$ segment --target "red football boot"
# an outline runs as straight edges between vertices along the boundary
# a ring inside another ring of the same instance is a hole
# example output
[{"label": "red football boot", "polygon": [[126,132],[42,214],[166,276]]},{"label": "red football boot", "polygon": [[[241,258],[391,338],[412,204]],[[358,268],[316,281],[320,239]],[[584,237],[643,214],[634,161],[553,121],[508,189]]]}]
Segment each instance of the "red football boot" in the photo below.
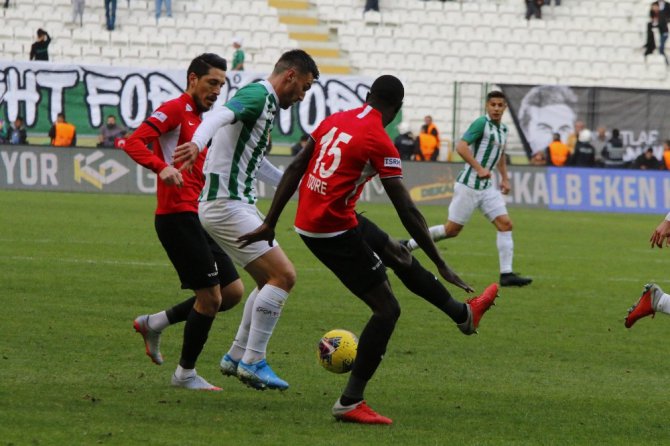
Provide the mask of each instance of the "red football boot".
[{"label": "red football boot", "polygon": [[388,425],[392,424],[392,420],[377,413],[367,405],[365,401],[360,402],[349,406],[342,406],[338,398],[338,400],[332,410],[333,416],[340,421],[364,424],[381,424]]}]

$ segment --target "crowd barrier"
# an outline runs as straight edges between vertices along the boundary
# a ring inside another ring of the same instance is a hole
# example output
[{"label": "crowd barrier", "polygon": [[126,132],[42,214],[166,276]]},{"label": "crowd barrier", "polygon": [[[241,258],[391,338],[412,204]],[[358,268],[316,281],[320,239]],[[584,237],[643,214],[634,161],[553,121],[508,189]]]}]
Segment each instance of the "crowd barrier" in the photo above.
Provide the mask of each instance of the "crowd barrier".
[{"label": "crowd barrier", "polygon": [[[523,166],[511,165],[509,171],[512,191],[506,198],[509,205],[557,210],[665,214],[670,207],[670,171],[660,171],[566,168]],[[0,189],[127,194],[154,194],[156,187],[156,175],[135,163],[120,149],[63,148],[36,146],[14,146],[2,145],[0,149]],[[448,205],[452,196],[454,181],[463,164],[457,163],[419,162],[403,162],[404,181],[414,200],[421,205]],[[370,202],[389,203],[380,180],[376,178],[366,185],[360,200]],[[291,156],[271,156],[267,158],[282,170],[292,161]],[[271,198],[274,189],[260,182],[258,189],[259,198]]]}]

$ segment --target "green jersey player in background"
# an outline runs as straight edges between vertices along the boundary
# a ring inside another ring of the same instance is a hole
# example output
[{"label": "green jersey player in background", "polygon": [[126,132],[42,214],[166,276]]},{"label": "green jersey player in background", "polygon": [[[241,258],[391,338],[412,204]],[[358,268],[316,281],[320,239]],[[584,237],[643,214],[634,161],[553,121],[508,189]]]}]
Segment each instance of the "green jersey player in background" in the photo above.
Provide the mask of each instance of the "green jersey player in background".
[{"label": "green jersey player in background", "polygon": [[[492,91],[487,95],[486,114],[473,122],[456,146],[456,150],[466,163],[456,180],[453,197],[448,210],[448,219],[446,224],[429,227],[433,241],[456,237],[470,218],[475,209],[479,209],[497,229],[497,246],[499,254],[500,272],[500,286],[524,286],[531,283],[532,279],[519,276],[512,270],[513,254],[512,222],[508,214],[503,195],[510,193],[510,184],[507,174],[507,167],[504,152],[508,131],[507,126],[500,121],[507,107],[506,98],[501,91]],[[492,172],[496,165],[500,173],[499,191],[493,187]],[[407,242],[408,249],[415,250],[419,245],[412,239]]]}]

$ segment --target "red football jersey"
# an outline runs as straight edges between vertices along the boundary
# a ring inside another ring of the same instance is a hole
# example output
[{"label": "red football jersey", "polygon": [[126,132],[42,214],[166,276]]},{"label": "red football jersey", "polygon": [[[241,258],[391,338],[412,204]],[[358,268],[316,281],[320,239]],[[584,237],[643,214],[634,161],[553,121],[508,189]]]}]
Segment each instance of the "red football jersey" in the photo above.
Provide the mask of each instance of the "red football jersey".
[{"label": "red football jersey", "polygon": [[[179,97],[164,103],[148,118],[141,125],[127,140],[123,148],[134,161],[158,174],[167,166],[173,163],[173,156],[175,148],[179,145],[190,141],[201,120],[192,97],[185,93]],[[157,182],[157,205],[156,214],[166,214],[182,212],[198,212],[198,197],[204,185],[204,176],[202,171],[206,150],[203,150],[199,155],[191,171],[186,170],[182,171],[182,175],[184,183],[182,187],[164,184],[159,178]],[[152,144],[152,151],[146,150],[147,144]]]},{"label": "red football jersey", "polygon": [[341,232],[355,227],[357,223],[354,208],[366,182],[378,173],[381,178],[402,177],[401,163],[399,154],[383,127],[381,113],[368,105],[356,109],[334,114],[325,119],[311,135],[315,143],[315,149],[300,186],[299,200],[295,224],[297,231],[306,235],[317,234],[324,236]]}]

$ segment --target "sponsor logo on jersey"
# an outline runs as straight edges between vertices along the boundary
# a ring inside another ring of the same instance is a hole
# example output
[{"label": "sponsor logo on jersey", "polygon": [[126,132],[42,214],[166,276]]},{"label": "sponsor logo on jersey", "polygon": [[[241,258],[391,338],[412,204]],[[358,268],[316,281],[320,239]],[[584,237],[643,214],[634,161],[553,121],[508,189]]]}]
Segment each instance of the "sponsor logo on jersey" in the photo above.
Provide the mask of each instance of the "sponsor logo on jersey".
[{"label": "sponsor logo on jersey", "polygon": [[401,168],[401,159],[399,158],[395,158],[385,157],[384,160],[384,167],[390,167]]},{"label": "sponsor logo on jersey", "polygon": [[159,111],[155,111],[150,117],[152,117],[160,121],[161,122],[165,122],[167,119],[167,115],[164,113]]},{"label": "sponsor logo on jersey", "polygon": [[185,108],[185,110],[189,112],[193,111],[193,108],[189,105],[191,104],[187,104]]},{"label": "sponsor logo on jersey", "polygon": [[113,159],[103,160],[104,154],[102,151],[98,150],[88,155],[80,154],[75,155],[74,160],[74,180],[78,183],[85,181],[102,191],[104,185],[110,184],[117,180],[129,172],[128,168]]}]

